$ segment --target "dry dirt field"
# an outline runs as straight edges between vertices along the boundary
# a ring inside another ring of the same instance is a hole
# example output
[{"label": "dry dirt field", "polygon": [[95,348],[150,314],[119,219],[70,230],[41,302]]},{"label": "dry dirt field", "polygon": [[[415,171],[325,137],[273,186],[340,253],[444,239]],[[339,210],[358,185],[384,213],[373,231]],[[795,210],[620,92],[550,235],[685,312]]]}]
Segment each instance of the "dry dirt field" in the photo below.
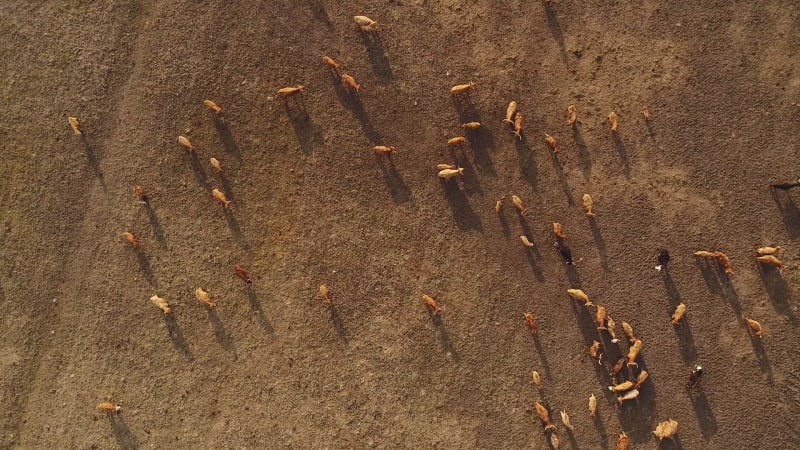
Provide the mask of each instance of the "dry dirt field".
[{"label": "dry dirt field", "polygon": [[[550,448],[533,402],[549,407],[563,449],[616,449],[618,432],[626,431],[634,449],[788,449],[800,446],[800,319],[800,190],[771,192],[769,185],[800,176],[800,4],[796,1],[618,1],[312,0],[226,1],[221,0],[7,1],[0,2],[1,143],[0,215],[0,448],[416,448]],[[610,391],[608,366],[591,361],[586,348],[602,336],[607,362],[629,351],[625,338],[617,346],[595,328],[593,313],[565,295],[568,288],[582,288],[620,324],[628,321],[644,344],[638,364],[650,374],[637,401],[619,406]],[[552,222],[562,222],[577,263],[566,267],[553,249]],[[785,273],[756,265],[755,247],[780,244]],[[358,96],[346,90],[320,59],[330,55],[362,85]],[[693,256],[695,250],[720,250],[731,256],[734,275]],[[522,140],[502,121],[508,101],[516,100],[525,120]],[[651,430],[668,417],[680,422],[677,439],[658,444]],[[483,121],[466,147],[449,151],[446,139],[463,134],[462,122]],[[461,178],[442,184],[434,167],[449,162],[465,168]],[[706,368],[702,388],[689,392],[683,385],[695,363]],[[518,194],[530,210],[520,216],[509,202],[498,217],[495,201]],[[671,250],[671,270],[663,276],[654,269],[656,247]],[[284,103],[273,98],[280,87],[305,84],[304,94]],[[355,13],[370,16],[381,24],[376,33],[362,33],[353,21]],[[218,306],[209,312],[193,296],[198,285],[208,289]],[[429,314],[420,294],[431,294],[445,309],[441,319]],[[108,416],[94,407],[107,399],[122,404],[122,414]],[[742,319],[749,316],[764,324],[763,340],[752,336]],[[224,210],[210,194],[215,186],[227,193],[235,208]],[[669,318],[679,302],[688,305],[684,323],[674,327]],[[454,100],[450,86],[475,81],[471,94]],[[380,143],[399,147],[391,158],[377,157],[370,148]],[[236,263],[245,266],[254,279],[250,289],[232,272]],[[591,192],[597,217],[588,221],[580,198]],[[139,203],[130,188],[138,183],[151,193],[149,205]],[[534,311],[540,333],[532,337],[521,314]],[[168,317],[149,301],[155,293],[171,303]],[[226,111],[219,120],[202,105],[213,98]],[[568,104],[576,104],[579,121],[574,128],[565,124]],[[335,305],[323,305],[317,289],[328,283]],[[606,118],[612,110],[619,115],[619,133],[610,133]],[[543,134],[555,135],[562,152],[552,155]],[[140,237],[137,251],[121,237],[126,229]],[[74,135],[66,117],[77,116],[85,133]],[[193,140],[194,154],[177,144],[180,133]],[[589,417],[589,395],[598,397],[598,417]],[[562,426],[559,410],[570,413],[574,432]],[[208,165],[212,155],[223,161],[222,175]],[[531,382],[532,369],[543,375],[541,392]],[[536,244],[530,250],[520,243],[521,233]]]}]

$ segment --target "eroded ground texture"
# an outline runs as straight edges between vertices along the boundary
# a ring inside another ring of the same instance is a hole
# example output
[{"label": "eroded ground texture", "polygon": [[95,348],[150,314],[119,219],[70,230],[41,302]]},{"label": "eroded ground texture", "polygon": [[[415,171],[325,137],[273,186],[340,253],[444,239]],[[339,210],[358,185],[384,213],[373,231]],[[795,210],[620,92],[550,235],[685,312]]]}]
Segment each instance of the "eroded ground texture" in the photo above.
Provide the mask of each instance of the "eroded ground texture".
[{"label": "eroded ground texture", "polygon": [[[501,1],[418,0],[380,1],[278,0],[263,2],[153,0],[104,2],[2,1],[0,158],[0,448],[547,448],[548,440],[532,406],[537,399],[549,408],[562,448],[614,448],[623,430],[637,449],[658,448],[652,429],[668,417],[680,422],[677,439],[660,448],[791,448],[800,440],[794,419],[800,412],[798,289],[800,245],[800,190],[770,192],[769,184],[797,179],[800,135],[800,14],[797,1]],[[629,349],[620,322],[629,322],[644,344],[638,364],[650,374],[637,403],[618,404],[608,389],[610,364]],[[593,313],[565,295],[579,286],[616,321],[620,344],[597,332]],[[552,222],[562,223],[577,264],[569,269],[553,250]],[[781,244],[785,273],[755,264],[755,247]],[[330,55],[361,84],[358,96],[347,90],[320,59]],[[516,100],[524,118],[521,140],[502,121],[510,100]],[[727,277],[715,262],[694,258],[694,250],[725,251],[735,272]],[[466,147],[448,149],[446,139],[461,135],[467,121],[483,122]],[[668,277],[653,269],[656,247],[669,248],[673,258]],[[701,390],[688,393],[683,384],[695,363],[706,368]],[[435,175],[439,162],[465,168],[463,176],[443,184]],[[379,21],[377,33],[362,33],[352,20],[359,13]],[[285,103],[273,98],[279,88],[299,84],[306,90]],[[429,293],[445,309],[441,318],[429,316],[420,294]],[[197,286],[208,290],[218,307],[209,312],[193,296]],[[586,350],[596,338],[604,344],[604,365],[591,361]],[[94,407],[103,400],[122,403],[122,414],[107,416]],[[234,275],[233,264],[242,264],[254,279],[251,289]],[[450,86],[475,81],[470,95],[453,99]],[[235,207],[225,211],[210,194],[214,187],[225,193]],[[674,327],[669,319],[678,303],[688,305],[684,322]],[[764,338],[753,338],[742,317],[760,320]],[[138,183],[150,192],[150,204],[140,204],[130,189]],[[582,194],[592,194],[596,217],[589,220],[583,211]],[[173,306],[167,318],[149,299],[156,293]],[[398,146],[392,158],[374,156],[372,145]],[[212,98],[226,111],[217,120],[201,103]],[[521,315],[535,313],[540,331],[534,339]],[[579,123],[565,125],[568,104],[577,105]],[[329,285],[334,307],[323,305],[317,289]],[[619,117],[619,133],[610,133],[606,117],[613,110]],[[575,429],[571,434],[559,421],[559,411],[567,410]],[[515,193],[529,209],[519,216],[509,201]],[[73,135],[66,117],[79,117],[84,134]],[[125,229],[139,236],[138,251],[121,238]],[[598,397],[598,418],[588,416],[589,395]],[[543,134],[555,136],[561,151],[554,157]],[[531,370],[542,373],[543,390],[533,387]],[[196,149],[188,153],[176,140],[182,133]],[[212,155],[223,163],[222,175],[208,165]],[[505,208],[496,215],[494,202],[505,196]],[[524,248],[518,235],[526,235],[536,247]]]}]

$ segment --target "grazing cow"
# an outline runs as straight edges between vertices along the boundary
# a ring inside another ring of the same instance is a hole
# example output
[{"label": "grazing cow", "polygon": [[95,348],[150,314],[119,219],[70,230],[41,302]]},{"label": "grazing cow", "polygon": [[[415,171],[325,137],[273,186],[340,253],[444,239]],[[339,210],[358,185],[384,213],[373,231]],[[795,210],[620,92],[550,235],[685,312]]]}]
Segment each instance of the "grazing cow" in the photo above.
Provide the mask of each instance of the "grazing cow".
[{"label": "grazing cow", "polygon": [[703,374],[703,368],[698,365],[691,372],[686,386],[690,388],[694,388],[701,382]]},{"label": "grazing cow", "polygon": [[566,265],[574,265],[571,249],[567,245],[562,242],[557,242],[553,245],[560,254],[564,260]]},{"label": "grazing cow", "polygon": [[658,250],[657,258],[658,264],[655,268],[656,270],[661,271],[667,271],[670,260],[670,255],[668,250],[662,248]]}]

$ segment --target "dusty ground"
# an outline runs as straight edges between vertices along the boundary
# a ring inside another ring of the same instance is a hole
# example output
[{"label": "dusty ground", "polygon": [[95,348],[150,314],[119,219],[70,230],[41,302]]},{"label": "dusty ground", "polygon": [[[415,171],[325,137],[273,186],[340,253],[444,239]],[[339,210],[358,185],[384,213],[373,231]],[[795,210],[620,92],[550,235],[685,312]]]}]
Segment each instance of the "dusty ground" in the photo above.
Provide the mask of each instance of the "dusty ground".
[{"label": "dusty ground", "polygon": [[[533,411],[534,399],[572,415],[573,435],[556,420],[562,448],[615,448],[617,433],[627,431],[636,448],[657,448],[651,430],[670,416],[681,423],[676,446],[687,449],[792,448],[800,439],[794,418],[800,413],[797,299],[800,280],[800,192],[772,196],[767,184],[797,178],[800,135],[800,10],[796,1],[611,2],[465,1],[368,1],[278,0],[267,2],[194,1],[8,1],[0,4],[2,80],[2,229],[0,233],[0,448],[482,448],[547,447],[544,432]],[[638,405],[615,406],[606,372],[586,357],[586,347],[597,335],[589,315],[565,297],[567,287],[581,286],[618,321],[629,321],[644,342],[641,363],[650,373]],[[444,187],[435,176],[434,164],[453,161],[445,140],[460,133],[460,122],[475,119],[487,124],[455,158],[466,170],[462,180]],[[785,247],[786,273],[760,272],[753,259],[755,246],[774,243]],[[729,281],[691,256],[696,249],[719,249],[730,255],[736,272]],[[578,264],[568,271],[552,251],[551,221],[563,222]],[[362,84],[360,100],[346,94],[320,62],[329,54]],[[517,100],[526,120],[525,139],[517,142],[501,120],[511,99]],[[525,218],[506,207],[500,221],[493,209],[497,198],[518,193],[531,209]],[[657,246],[669,247],[673,257],[671,276],[663,278],[652,268]],[[682,385],[696,362],[706,367],[705,388],[690,395]],[[269,101],[279,87],[306,84],[302,103]],[[366,13],[383,24],[375,39],[360,33],[350,17]],[[448,88],[471,80],[478,83],[468,102],[454,104]],[[446,309],[442,323],[432,321],[419,297],[425,291]],[[208,194],[217,185],[229,193],[237,207],[226,214]],[[219,305],[208,314],[192,296],[197,285],[208,289]],[[200,102],[210,97],[226,109],[225,124],[216,124]],[[763,341],[751,338],[740,317],[754,317],[766,327]],[[108,418],[93,409],[98,401],[120,401],[124,413]],[[400,147],[393,160],[375,158],[370,149],[376,142]],[[594,195],[597,219],[587,222],[580,199],[585,191]],[[251,291],[232,274],[235,263],[243,264],[255,278]],[[669,317],[679,301],[688,305],[686,324],[673,328]],[[534,340],[521,319],[527,309],[538,316],[540,335]],[[174,304],[168,321],[148,298],[157,293]],[[150,208],[138,203],[130,190],[137,183],[152,191]],[[319,284],[330,284],[336,307],[329,310],[318,300]],[[574,130],[565,125],[565,106],[576,103],[581,123]],[[187,134],[198,148],[194,160],[175,142],[178,134]],[[554,159],[542,139],[545,132],[557,137],[563,152]],[[614,109],[621,118],[618,138],[608,132],[605,116]],[[120,237],[127,228],[141,237],[138,255]],[[590,419],[586,404],[592,392],[600,399],[598,420]],[[66,117],[80,117],[85,139],[71,134]],[[516,236],[526,231],[538,247],[527,254]],[[530,370],[541,371],[545,387],[541,394],[531,385]],[[223,160],[224,177],[210,171],[209,156]],[[646,104],[654,117],[648,126],[641,117]]]}]

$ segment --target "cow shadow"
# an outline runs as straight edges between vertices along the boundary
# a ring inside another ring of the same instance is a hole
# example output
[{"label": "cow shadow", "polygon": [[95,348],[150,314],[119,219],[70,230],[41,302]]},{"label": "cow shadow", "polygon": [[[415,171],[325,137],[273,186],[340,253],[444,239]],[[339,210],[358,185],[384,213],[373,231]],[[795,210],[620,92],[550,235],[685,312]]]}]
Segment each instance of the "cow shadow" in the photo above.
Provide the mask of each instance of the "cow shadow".
[{"label": "cow shadow", "polygon": [[684,362],[689,363],[697,360],[698,355],[688,318],[684,317],[678,325],[674,325],[673,327],[678,338],[679,349],[680,349],[682,358]]},{"label": "cow shadow", "polygon": [[470,148],[472,149],[476,165],[482,174],[494,177],[496,177],[496,173],[490,152],[495,148],[494,139],[491,130],[487,127],[483,126],[475,130],[465,130],[465,134],[470,143]]},{"label": "cow shadow", "polygon": [[506,238],[509,238],[511,233],[509,225],[507,220],[503,214],[502,213],[502,209],[501,211],[498,215],[498,219],[501,225],[501,228],[503,233]]},{"label": "cow shadow", "polygon": [[495,177],[496,173],[493,162],[491,158],[491,153],[495,147],[494,137],[491,131],[482,121],[481,116],[472,102],[469,90],[466,93],[452,96],[461,123],[478,122],[484,124],[476,129],[465,129],[464,133],[473,152],[475,163],[479,170],[485,175]]},{"label": "cow shadow", "polygon": [[524,134],[519,138],[514,137],[515,147],[518,155],[520,170],[524,178],[536,193],[538,191],[538,170],[534,152],[532,150],[528,142],[527,138]]},{"label": "cow shadow", "polygon": [[231,202],[236,203],[235,196],[231,186],[227,177],[224,172],[220,172],[219,174],[220,181],[222,185],[222,188],[227,198],[231,200]]},{"label": "cow shadow", "polygon": [[696,256],[695,261],[699,269],[707,287],[712,294],[719,296],[723,296],[724,294],[720,279],[720,275],[719,264],[711,258]]},{"label": "cow shadow", "polygon": [[452,155],[453,159],[457,166],[464,169],[463,173],[461,177],[464,182],[464,189],[467,194],[477,193],[477,194],[482,196],[484,193],[483,189],[474,166],[469,160],[463,151],[459,153],[453,152]]},{"label": "cow shadow", "polygon": [[147,257],[142,250],[140,246],[134,247],[134,249],[140,269],[140,270],[148,283],[149,284],[154,287],[158,287],[158,284],[151,267],[149,261]]},{"label": "cow shadow", "polygon": [[537,257],[538,251],[535,246],[530,248],[523,246],[526,257],[535,277],[538,282],[544,282],[545,278],[542,270],[537,261]]},{"label": "cow shadow", "polygon": [[716,434],[718,428],[715,416],[704,391],[701,389],[697,391],[696,395],[690,392],[689,395],[693,408],[696,414],[699,426],[704,439],[704,440],[708,440]]},{"label": "cow shadow", "polygon": [[227,123],[222,115],[216,114],[213,117],[213,122],[223,147],[227,153],[232,154],[240,163],[242,160],[241,151]]},{"label": "cow shadow", "polygon": [[225,351],[232,353],[235,355],[236,351],[235,345],[233,339],[225,329],[219,317],[215,308],[206,308],[209,320],[212,326],[216,339]]},{"label": "cow shadow", "polygon": [[380,33],[376,32],[371,32],[361,31],[361,35],[362,41],[367,51],[368,56],[374,72],[382,81],[390,81],[394,79],[394,75],[388,58],[386,54]]},{"label": "cow shadow", "polygon": [[315,20],[323,23],[329,31],[334,31],[334,26],[330,20],[322,0],[307,0],[308,5]]},{"label": "cow shadow", "polygon": [[148,217],[149,222],[157,241],[158,241],[163,248],[167,249],[167,243],[164,230],[156,214],[154,209],[149,201],[143,202],[145,211]]},{"label": "cow shadow", "polygon": [[91,144],[85,132],[81,132],[80,137],[83,144],[89,165],[89,166],[93,174],[101,183],[104,190],[106,190],[106,186],[103,174],[100,165],[100,158],[93,144]]},{"label": "cow shadow", "polygon": [[570,449],[579,450],[580,450],[580,447],[575,436],[573,431],[567,428],[566,431],[567,436],[570,442]]},{"label": "cow shadow", "polygon": [[459,120],[463,123],[475,121],[480,122],[480,116],[476,108],[472,98],[472,89],[467,90],[459,93],[452,93],[451,97],[454,103],[455,108],[459,116]]},{"label": "cow shadow", "polygon": [[211,191],[211,185],[208,179],[208,177],[200,162],[196,152],[197,151],[187,151],[189,157],[191,166],[194,174],[198,182],[202,186],[207,190]]},{"label": "cow shadow", "polygon": [[408,202],[411,198],[411,191],[396,168],[394,162],[393,156],[390,154],[387,156],[388,164],[384,162],[384,159],[379,155],[375,155],[388,188],[390,194],[395,204],[400,204]]},{"label": "cow shadow", "polygon": [[249,252],[251,251],[251,246],[247,241],[236,218],[231,209],[227,207],[223,207],[223,211],[226,219],[227,225],[233,237],[235,242],[244,249]]},{"label": "cow shadow", "polygon": [[189,362],[193,361],[193,356],[182,332],[182,331],[172,313],[168,314],[164,314],[165,321],[167,326],[170,337],[176,350]]},{"label": "cow shadow", "polygon": [[140,445],[134,434],[132,433],[124,419],[120,414],[110,413],[108,416],[112,431],[117,442],[120,447],[125,450],[136,450],[140,448]]},{"label": "cow shadow", "polygon": [[559,48],[560,55],[565,66],[569,65],[568,55],[566,49],[563,31],[556,16],[555,10],[551,2],[545,2],[545,10],[548,27],[553,37]]},{"label": "cow shadow", "polygon": [[605,271],[610,271],[610,267],[608,261],[608,254],[606,245],[601,232],[597,223],[597,220],[595,216],[588,216],[588,220],[591,232],[599,253],[601,265]]},{"label": "cow shadow", "polygon": [[334,303],[327,304],[330,316],[330,320],[340,340],[346,345],[349,343],[348,334],[340,315],[338,309]]},{"label": "cow shadow", "polygon": [[459,228],[464,231],[471,230],[482,230],[482,225],[479,217],[474,211],[470,205],[466,196],[461,190],[457,181],[453,179],[449,181],[443,180],[440,183],[452,212],[454,218]]},{"label": "cow shadow", "polygon": [[761,338],[760,338],[748,330],[747,331],[751,341],[751,345],[753,346],[755,356],[759,365],[760,370],[765,374],[769,383],[773,383],[774,380],[771,365],[763,345]]},{"label": "cow shadow", "polygon": [[656,448],[659,450],[683,450],[682,443],[681,445],[680,437],[677,435],[670,438],[666,438],[660,441],[654,437],[656,441]]},{"label": "cow shadow", "polygon": [[552,163],[560,182],[560,184],[570,206],[574,206],[575,202],[564,170],[563,165],[559,159],[557,153],[549,152],[551,157]]},{"label": "cow shadow", "polygon": [[[567,295],[568,300],[572,308],[574,314],[584,342],[584,346],[587,350],[591,344],[592,345],[593,341],[598,340],[598,335],[595,321],[592,310]],[[597,361],[593,361],[593,364],[600,366]]]},{"label": "cow shadow", "polygon": [[617,152],[619,156],[623,166],[623,172],[628,179],[631,175],[630,163],[626,145],[618,132],[612,132],[612,136],[616,152]]},{"label": "cow shadow", "polygon": [[288,99],[283,100],[283,105],[288,118],[292,126],[301,149],[307,156],[314,152],[315,147],[322,145],[323,141],[321,130],[313,121],[305,108],[301,95],[296,95],[294,101],[295,107],[291,107]]},{"label": "cow shadow", "polygon": [[580,289],[582,286],[580,275],[576,268],[575,264],[566,264],[562,261],[565,271],[565,273],[569,281],[571,289],[572,288]]},{"label": "cow shadow", "polygon": [[775,311],[789,320],[792,325],[799,326],[798,319],[794,313],[792,306],[792,293],[782,273],[775,267],[758,264],[762,281]]},{"label": "cow shadow", "polygon": [[340,103],[354,115],[358,121],[365,135],[372,143],[376,145],[381,143],[383,139],[380,133],[374,127],[365,109],[359,93],[343,84],[340,77],[336,71],[331,71],[331,81]]},{"label": "cow shadow", "polygon": [[609,449],[609,437],[604,423],[602,419],[601,414],[597,414],[592,418],[593,424],[598,433],[600,437],[600,442],[601,448],[605,449]]},{"label": "cow shadow", "polygon": [[771,188],[771,194],[782,217],[785,227],[790,238],[795,239],[800,238],[800,210],[788,190],[782,190]]},{"label": "cow shadow", "polygon": [[275,335],[274,329],[271,323],[264,313],[261,302],[256,293],[252,285],[250,284],[246,285],[247,294],[251,310],[254,314],[262,329],[271,336]]},{"label": "cow shadow", "polygon": [[741,304],[728,274],[726,274],[716,259],[696,256],[696,261],[707,286],[712,293],[725,299],[734,312],[737,317],[741,317]]},{"label": "cow shadow", "polygon": [[722,288],[722,295],[738,318],[742,316],[741,308],[741,303],[729,276],[724,272],[722,268],[718,265],[716,270],[719,281]]},{"label": "cow shadow", "polygon": [[645,119],[645,124],[649,138],[654,141],[656,140],[656,136],[655,127],[654,129],[652,120],[649,120]]},{"label": "cow shadow", "polygon": [[588,150],[588,147],[584,139],[578,122],[575,122],[571,128],[579,159],[579,166],[585,178],[587,181],[590,177],[592,165],[592,161],[591,156]]},{"label": "cow shadow", "polygon": [[426,308],[437,335],[437,338],[442,348],[446,355],[452,358],[454,362],[459,362],[459,356],[446,328],[443,321],[442,314],[440,313],[434,313],[430,308]]},{"label": "cow shadow", "polygon": [[670,306],[675,307],[680,303],[681,296],[673,279],[670,273],[667,268],[663,268],[660,272],[670,304]]}]

